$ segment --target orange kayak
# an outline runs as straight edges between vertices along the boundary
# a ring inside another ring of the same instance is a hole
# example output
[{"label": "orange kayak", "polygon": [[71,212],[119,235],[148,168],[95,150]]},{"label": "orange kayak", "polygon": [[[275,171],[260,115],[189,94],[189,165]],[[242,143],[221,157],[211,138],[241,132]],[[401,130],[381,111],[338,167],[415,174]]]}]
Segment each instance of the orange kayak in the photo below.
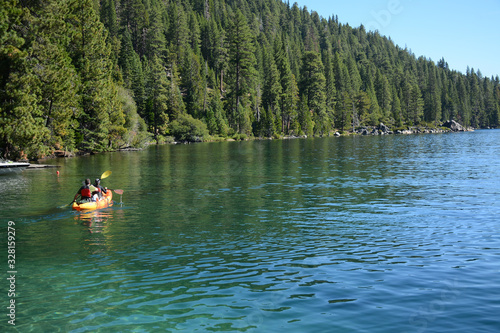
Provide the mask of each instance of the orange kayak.
[{"label": "orange kayak", "polygon": [[86,211],[99,209],[106,208],[113,205],[112,196],[112,191],[108,189],[107,193],[103,194],[102,198],[95,202],[87,202],[78,204],[77,202],[73,202],[72,207],[73,210],[82,211]]}]

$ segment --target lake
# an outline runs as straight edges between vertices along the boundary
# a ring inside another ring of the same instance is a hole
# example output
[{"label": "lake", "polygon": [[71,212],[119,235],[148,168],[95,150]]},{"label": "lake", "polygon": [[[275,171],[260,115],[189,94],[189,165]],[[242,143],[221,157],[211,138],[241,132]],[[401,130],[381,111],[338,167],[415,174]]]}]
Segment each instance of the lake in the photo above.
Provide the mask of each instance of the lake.
[{"label": "lake", "polygon": [[[3,271],[7,278],[7,221],[15,222],[15,317],[15,326],[8,324],[9,281],[3,280],[1,331],[18,332],[413,332],[500,332],[500,200],[500,130],[480,130],[473,132],[444,134],[371,136],[153,146],[142,151],[109,153],[44,162],[59,165],[59,177],[54,169],[32,170],[0,177],[1,247],[4,258]],[[124,190],[123,196],[114,193],[114,207],[87,214],[74,212],[67,206],[85,178],[97,178],[108,169],[113,174],[101,182],[104,187]]]}]

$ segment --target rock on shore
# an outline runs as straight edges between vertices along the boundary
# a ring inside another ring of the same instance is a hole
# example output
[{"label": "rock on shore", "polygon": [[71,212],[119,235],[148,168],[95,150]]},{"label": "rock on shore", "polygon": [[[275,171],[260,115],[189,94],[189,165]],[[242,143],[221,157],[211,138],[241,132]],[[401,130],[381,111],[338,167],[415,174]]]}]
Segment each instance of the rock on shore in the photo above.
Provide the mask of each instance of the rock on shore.
[{"label": "rock on shore", "polygon": [[451,129],[452,131],[457,132],[463,131],[467,131],[467,129],[458,123],[454,120],[449,121],[449,120],[447,121],[440,126],[445,127],[446,127]]},{"label": "rock on shore", "polygon": [[357,128],[354,132],[355,134],[364,135],[377,135],[400,134],[412,134],[435,133],[456,132],[467,131],[471,131],[474,129],[464,127],[457,122],[453,120],[451,121],[447,121],[438,127],[422,127],[418,126],[408,127],[405,129],[398,129],[392,132],[389,127],[382,123],[377,126],[369,126]]}]

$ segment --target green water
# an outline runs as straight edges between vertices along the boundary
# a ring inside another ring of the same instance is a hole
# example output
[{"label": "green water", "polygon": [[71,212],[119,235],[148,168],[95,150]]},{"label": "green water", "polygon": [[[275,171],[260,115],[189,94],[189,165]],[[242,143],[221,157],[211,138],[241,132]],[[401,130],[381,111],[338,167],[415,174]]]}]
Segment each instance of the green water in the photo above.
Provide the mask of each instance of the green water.
[{"label": "green water", "polygon": [[[34,170],[0,178],[2,225],[2,252],[7,259],[7,220],[16,222],[16,326],[9,325],[5,314],[0,324],[1,331],[41,332],[323,332],[498,332],[500,301],[499,264],[500,254],[499,219],[500,130],[443,135],[323,138],[319,139],[215,143],[151,147],[143,151],[113,153],[48,161],[60,165],[58,178],[54,169]],[[84,215],[59,206],[69,203],[85,177],[96,178],[108,169],[113,173],[101,183],[111,189],[124,189],[123,197],[114,194],[114,207]],[[6,291],[0,299],[6,315],[9,298]]]}]

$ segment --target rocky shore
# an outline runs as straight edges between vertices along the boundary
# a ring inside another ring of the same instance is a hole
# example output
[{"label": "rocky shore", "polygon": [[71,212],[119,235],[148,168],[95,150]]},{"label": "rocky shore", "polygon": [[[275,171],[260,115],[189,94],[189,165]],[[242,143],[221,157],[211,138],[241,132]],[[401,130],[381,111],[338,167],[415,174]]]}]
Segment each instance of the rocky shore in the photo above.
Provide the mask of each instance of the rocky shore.
[{"label": "rocky shore", "polygon": [[413,134],[436,133],[459,132],[472,131],[475,129],[471,128],[467,128],[461,125],[457,122],[453,120],[447,121],[440,125],[435,127],[411,126],[404,128],[400,128],[393,131],[389,127],[382,123],[377,126],[366,127],[362,127],[358,128],[354,131],[354,134],[363,135],[378,135],[401,134]]}]

